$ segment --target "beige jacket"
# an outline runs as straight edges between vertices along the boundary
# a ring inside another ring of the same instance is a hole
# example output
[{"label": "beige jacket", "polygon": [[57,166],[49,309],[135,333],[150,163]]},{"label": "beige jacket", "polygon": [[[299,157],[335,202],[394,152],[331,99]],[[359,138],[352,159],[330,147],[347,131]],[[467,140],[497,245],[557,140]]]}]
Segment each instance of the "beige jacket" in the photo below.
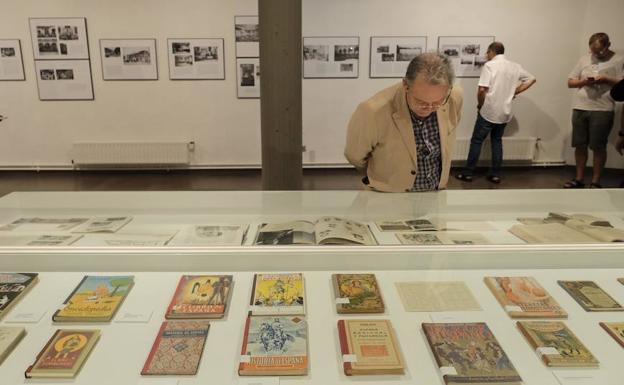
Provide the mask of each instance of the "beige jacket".
[{"label": "beige jacket", "polygon": [[[417,170],[416,144],[410,115],[407,105],[404,88],[401,83],[381,91],[360,104],[352,116],[348,126],[345,153],[347,160],[366,176],[363,180],[364,184],[368,178],[368,187],[376,190],[388,192],[405,192],[412,188]],[[448,181],[453,150],[455,143],[455,130],[460,121],[463,98],[463,91],[457,86],[452,90],[449,102],[440,108],[437,113],[440,136],[442,164],[439,189],[445,188]]]}]

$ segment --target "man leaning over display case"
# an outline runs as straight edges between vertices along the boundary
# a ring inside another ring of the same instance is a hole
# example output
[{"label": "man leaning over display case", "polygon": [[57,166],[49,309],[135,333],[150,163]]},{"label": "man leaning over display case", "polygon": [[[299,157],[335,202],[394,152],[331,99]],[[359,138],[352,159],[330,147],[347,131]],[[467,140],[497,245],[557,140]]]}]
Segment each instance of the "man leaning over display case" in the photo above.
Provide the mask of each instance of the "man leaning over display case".
[{"label": "man leaning over display case", "polygon": [[362,181],[367,187],[377,191],[392,192],[427,191],[442,189],[447,186],[455,138],[455,130],[460,121],[463,99],[461,87],[454,86],[454,72],[448,57],[435,53],[425,53],[416,57],[410,62],[405,77],[402,82],[381,91],[369,99],[361,103],[353,114],[348,126],[345,153],[346,159],[364,175]]}]

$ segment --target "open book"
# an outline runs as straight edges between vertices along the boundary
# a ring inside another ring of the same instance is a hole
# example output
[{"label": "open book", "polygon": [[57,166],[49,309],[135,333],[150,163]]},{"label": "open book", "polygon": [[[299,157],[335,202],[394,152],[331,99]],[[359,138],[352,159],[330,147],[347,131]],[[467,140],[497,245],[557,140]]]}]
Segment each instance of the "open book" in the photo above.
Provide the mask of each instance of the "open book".
[{"label": "open book", "polygon": [[624,230],[610,227],[591,225],[576,219],[571,219],[563,223],[552,223],[525,225],[514,225],[508,230],[513,234],[528,243],[585,243],[608,242],[624,242]]},{"label": "open book", "polygon": [[575,220],[588,225],[604,227],[614,227],[607,220],[587,214],[568,214],[556,212],[550,212],[546,218],[538,218],[526,217],[516,218],[521,224],[529,225],[551,223],[559,223],[564,224],[570,220]]},{"label": "open book", "polygon": [[333,244],[356,245],[376,245],[377,243],[367,225],[354,221],[336,217],[323,217],[314,222],[301,220],[283,223],[265,223],[259,226],[258,232],[255,242],[256,245],[314,245]]}]

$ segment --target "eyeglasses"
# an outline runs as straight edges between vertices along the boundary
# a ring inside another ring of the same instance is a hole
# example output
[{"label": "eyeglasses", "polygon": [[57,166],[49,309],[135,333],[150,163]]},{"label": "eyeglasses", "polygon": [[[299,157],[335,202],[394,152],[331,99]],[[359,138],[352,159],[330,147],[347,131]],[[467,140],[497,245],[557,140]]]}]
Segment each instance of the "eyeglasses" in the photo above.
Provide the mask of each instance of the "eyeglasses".
[{"label": "eyeglasses", "polygon": [[417,108],[425,110],[425,109],[430,110],[436,110],[447,104],[450,98],[451,91],[450,93],[450,90],[446,97],[442,100],[436,102],[430,103],[421,100],[409,94],[409,92],[407,93],[408,95],[412,100],[412,105]]}]

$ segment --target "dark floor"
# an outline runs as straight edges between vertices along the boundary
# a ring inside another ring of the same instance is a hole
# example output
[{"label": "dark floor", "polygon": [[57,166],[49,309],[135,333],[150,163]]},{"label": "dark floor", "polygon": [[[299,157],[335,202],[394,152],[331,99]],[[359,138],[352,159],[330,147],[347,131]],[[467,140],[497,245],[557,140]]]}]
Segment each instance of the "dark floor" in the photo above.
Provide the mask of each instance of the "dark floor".
[{"label": "dark floor", "polygon": [[[15,191],[78,191],[179,190],[196,191],[219,190],[261,190],[261,170],[173,170],[166,171],[0,171],[0,196]],[[559,188],[574,175],[573,167],[511,167],[504,170],[503,182],[499,185],[495,185],[485,180],[482,173],[477,175],[472,183],[458,181],[453,176],[449,182],[449,189],[527,189]],[[349,190],[360,189],[360,178],[353,169],[305,169],[303,190]],[[604,187],[618,187],[624,176],[624,170],[606,170],[602,181]]]}]

